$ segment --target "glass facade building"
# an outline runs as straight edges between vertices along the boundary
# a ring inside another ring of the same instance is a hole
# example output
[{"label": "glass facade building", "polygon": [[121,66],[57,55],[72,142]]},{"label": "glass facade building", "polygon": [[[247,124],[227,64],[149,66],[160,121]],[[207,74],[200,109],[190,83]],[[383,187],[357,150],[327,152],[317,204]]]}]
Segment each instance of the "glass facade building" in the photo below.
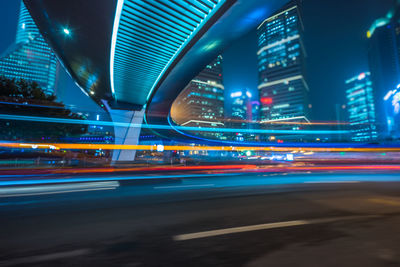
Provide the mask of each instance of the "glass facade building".
[{"label": "glass facade building", "polygon": [[392,138],[394,134],[392,124],[393,120],[387,112],[387,103],[384,99],[385,95],[391,90],[396,89],[398,84],[400,84],[400,4],[398,0],[396,6],[389,10],[385,17],[380,18],[375,21],[367,32],[368,44],[369,64],[374,91],[374,97],[377,121],[380,123],[377,126],[380,139]]},{"label": "glass facade building", "polygon": [[387,92],[383,99],[384,100],[386,121],[387,125],[388,132],[390,136],[389,140],[399,140],[400,138],[400,83],[396,88]]},{"label": "glass facade building", "polygon": [[[230,94],[231,102],[231,114],[227,127],[235,129],[254,129],[258,122],[254,122],[253,116],[258,111],[256,103],[259,103],[256,101],[252,101],[253,96],[250,91],[245,89],[235,91]],[[256,135],[249,133],[243,134],[238,132],[234,132],[230,139],[237,141],[250,141],[254,139]]]},{"label": "glass facade building", "polygon": [[58,65],[56,57],[40,33],[23,2],[21,0],[21,4],[16,37],[16,42],[0,56],[0,75],[3,75],[9,78],[24,79],[37,82],[47,94],[54,94],[55,90],[56,80]]},{"label": "glass facade building", "polygon": [[307,120],[310,112],[310,107],[308,98],[309,90],[305,76],[305,53],[304,46],[302,41],[303,27],[301,15],[301,1],[292,1],[279,11],[265,20],[258,28],[258,45],[259,49],[257,53],[258,57],[259,84],[258,88],[261,102],[260,115],[261,122],[291,120],[299,118]]},{"label": "glass facade building", "polygon": [[369,142],[377,139],[376,119],[373,90],[371,78],[371,74],[369,72],[365,72],[349,79],[345,82],[346,86],[347,109],[348,113],[348,120],[350,124],[351,136],[352,141],[359,142]]},{"label": "glass facade building", "polygon": [[[198,74],[185,88],[173,103],[171,110],[171,117],[177,125],[192,127],[210,127],[212,128],[224,126],[224,90],[222,72],[222,56],[218,56],[214,61],[207,65],[205,69]],[[206,135],[210,137],[222,138],[222,134],[216,133],[209,133],[203,132],[202,135]]]},{"label": "glass facade building", "polygon": [[246,123],[252,120],[252,112],[251,99],[252,95],[251,94],[248,90],[244,89],[243,90],[239,90],[231,93],[230,95],[231,99],[231,109],[232,109],[230,118],[239,122],[245,127]]}]

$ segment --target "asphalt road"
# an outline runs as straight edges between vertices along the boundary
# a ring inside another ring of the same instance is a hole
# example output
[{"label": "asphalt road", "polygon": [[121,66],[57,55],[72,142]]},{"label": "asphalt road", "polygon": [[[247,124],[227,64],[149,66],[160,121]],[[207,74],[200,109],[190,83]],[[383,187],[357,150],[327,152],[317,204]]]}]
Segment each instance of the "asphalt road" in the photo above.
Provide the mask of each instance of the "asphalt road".
[{"label": "asphalt road", "polygon": [[[30,191],[29,195],[21,195],[20,191],[0,196],[0,266],[295,266],[400,266],[400,182],[393,182],[399,178],[399,174],[385,175],[352,174],[348,175],[290,175],[282,176],[248,175],[242,174],[232,176],[175,178],[140,182],[122,181],[117,184],[99,184],[76,188],[70,186],[67,192],[52,188],[51,194]],[[96,186],[96,190],[86,190],[91,186]]]}]

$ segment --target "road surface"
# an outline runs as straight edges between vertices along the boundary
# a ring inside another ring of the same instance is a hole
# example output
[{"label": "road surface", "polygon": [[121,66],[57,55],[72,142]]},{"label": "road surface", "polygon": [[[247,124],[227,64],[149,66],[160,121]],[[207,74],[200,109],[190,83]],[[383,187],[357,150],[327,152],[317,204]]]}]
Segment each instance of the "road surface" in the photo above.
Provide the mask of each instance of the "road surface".
[{"label": "road surface", "polygon": [[72,184],[62,190],[58,187],[31,188],[27,191],[13,191],[13,187],[7,187],[8,192],[0,191],[0,266],[252,266],[400,266],[400,183],[398,174],[354,174],[298,174],[273,176],[262,174],[235,174],[231,176],[180,177],[143,181],[120,181]]}]

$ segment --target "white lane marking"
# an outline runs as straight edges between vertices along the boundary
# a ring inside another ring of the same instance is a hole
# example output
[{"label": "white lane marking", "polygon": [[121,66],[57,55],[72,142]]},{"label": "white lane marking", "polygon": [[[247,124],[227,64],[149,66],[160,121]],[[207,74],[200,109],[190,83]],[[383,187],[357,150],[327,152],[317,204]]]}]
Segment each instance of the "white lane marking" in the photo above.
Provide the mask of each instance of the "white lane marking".
[{"label": "white lane marking", "polygon": [[370,218],[381,217],[377,215],[367,215],[365,216],[352,216],[338,217],[317,219],[307,220],[297,220],[291,221],[270,223],[253,225],[237,227],[228,228],[215,230],[184,234],[173,236],[173,240],[178,241],[182,241],[210,237],[224,235],[237,233],[253,231],[280,228],[313,224],[326,223],[338,221],[358,219],[365,218]]},{"label": "white lane marking", "polygon": [[65,258],[74,257],[85,255],[90,253],[90,249],[78,249],[80,250],[75,250],[63,252],[59,252],[50,254],[40,255],[28,257],[14,259],[0,262],[0,266],[8,266],[33,263],[56,260]]},{"label": "white lane marking", "polygon": [[84,183],[62,184],[50,185],[42,186],[44,185],[36,186],[26,186],[10,187],[0,188],[0,197],[8,197],[31,196],[37,195],[56,194],[76,192],[90,191],[107,190],[111,190],[115,189],[119,186],[119,182],[113,181],[108,182],[100,182]]},{"label": "white lane marking", "polygon": [[214,184],[203,184],[199,185],[188,185],[172,186],[162,186],[154,187],[154,189],[167,189],[178,188],[199,187],[212,187],[216,185]]}]

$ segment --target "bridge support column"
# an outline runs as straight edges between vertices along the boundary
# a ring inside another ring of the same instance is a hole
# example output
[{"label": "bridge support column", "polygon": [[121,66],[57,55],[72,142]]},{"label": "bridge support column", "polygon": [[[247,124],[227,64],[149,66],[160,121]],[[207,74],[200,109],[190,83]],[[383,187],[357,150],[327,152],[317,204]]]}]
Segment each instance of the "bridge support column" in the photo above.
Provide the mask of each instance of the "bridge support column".
[{"label": "bridge support column", "polygon": [[[139,139],[141,127],[130,127],[136,125],[140,125],[143,121],[144,113],[144,109],[139,111],[120,110],[108,109],[110,114],[113,122],[118,123],[114,127],[115,145],[136,145],[139,143]],[[136,150],[119,150],[117,149],[113,151],[112,161],[112,165],[119,162],[130,162],[135,160]],[[123,123],[123,125],[118,125],[119,122]]]}]

